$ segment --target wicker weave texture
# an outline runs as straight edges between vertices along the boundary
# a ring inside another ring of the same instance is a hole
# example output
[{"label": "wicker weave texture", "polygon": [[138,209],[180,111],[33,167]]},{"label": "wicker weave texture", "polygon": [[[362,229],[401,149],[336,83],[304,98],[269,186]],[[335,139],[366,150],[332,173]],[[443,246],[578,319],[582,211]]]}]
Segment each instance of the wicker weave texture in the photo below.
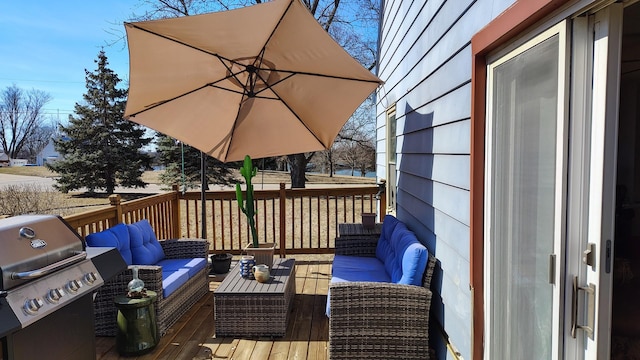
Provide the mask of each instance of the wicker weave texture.
[{"label": "wicker weave texture", "polygon": [[247,296],[249,295],[230,296],[222,298],[216,298],[215,305],[215,331],[217,337],[232,336],[250,337],[257,336],[272,336],[281,337],[285,335],[288,321],[288,316],[291,299],[286,293],[282,296],[267,296],[263,295]]},{"label": "wicker weave texture", "polygon": [[[421,286],[415,286],[376,282],[340,282],[330,284],[329,355],[331,360],[354,359],[403,359],[428,360],[432,356],[429,343],[429,321],[432,293],[430,289],[431,281],[437,260],[433,256],[429,255]],[[336,255],[363,256],[371,257],[375,255],[379,234],[370,234],[358,233],[361,227],[341,224],[347,235],[336,238]]]},{"label": "wicker weave texture", "polygon": [[358,256],[371,257],[375,257],[377,244],[380,235],[363,235],[355,236],[343,236],[335,238],[335,255]]},{"label": "wicker weave texture", "polygon": [[[278,259],[274,265],[276,271],[279,275],[271,281],[286,284],[281,290],[276,291],[260,292],[260,286],[255,280],[243,280],[239,275],[237,266],[229,273],[219,288],[214,293],[214,312],[215,332],[217,337],[230,336],[248,337],[269,336],[280,337],[285,335],[286,331],[292,302],[296,291],[295,282],[295,269],[293,265],[286,270],[277,270],[282,260]],[[229,292],[219,292],[223,288],[239,289],[237,293],[233,290]],[[247,287],[232,285],[241,283],[253,285]],[[245,291],[254,285],[256,286],[256,291]],[[292,258],[287,260],[293,264]],[[231,286],[223,286],[225,282]]]},{"label": "wicker weave texture", "polygon": [[424,360],[429,358],[429,309],[432,295],[431,291],[423,287],[385,283],[355,282],[344,282],[331,285],[331,315],[329,321],[329,351],[331,359],[416,359]]},{"label": "wicker weave texture", "polygon": [[[194,304],[209,291],[208,266],[201,270],[167,298],[162,296],[162,270],[160,266],[152,265],[135,265],[138,269],[138,276],[145,284],[145,288],[156,292],[158,296],[155,305],[157,327],[160,335],[164,335],[171,326]],[[97,336],[116,336],[118,330],[116,321],[117,317],[117,309],[114,303],[115,297],[128,293],[127,285],[133,278],[132,270],[133,266],[129,266],[127,270],[117,275],[98,289],[94,303],[94,312]],[[190,239],[172,240],[160,241],[167,258],[184,258],[207,257],[209,244],[206,240]]]},{"label": "wicker weave texture", "polygon": [[376,224],[374,229],[365,229],[360,223],[341,223],[339,226],[339,235],[335,240],[335,255],[359,256],[374,257],[376,253],[377,242],[380,237],[382,224]]}]

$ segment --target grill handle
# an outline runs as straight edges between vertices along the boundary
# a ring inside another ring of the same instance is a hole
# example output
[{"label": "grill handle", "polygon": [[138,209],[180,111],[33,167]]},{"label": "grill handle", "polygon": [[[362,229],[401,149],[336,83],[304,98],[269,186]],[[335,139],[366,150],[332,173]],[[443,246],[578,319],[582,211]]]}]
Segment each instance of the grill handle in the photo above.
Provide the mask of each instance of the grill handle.
[{"label": "grill handle", "polygon": [[35,270],[24,272],[14,272],[10,273],[10,277],[12,280],[25,279],[32,279],[40,277],[56,271],[62,268],[79,262],[87,258],[87,254],[85,251],[82,251],[77,253],[77,254],[65,259]]}]

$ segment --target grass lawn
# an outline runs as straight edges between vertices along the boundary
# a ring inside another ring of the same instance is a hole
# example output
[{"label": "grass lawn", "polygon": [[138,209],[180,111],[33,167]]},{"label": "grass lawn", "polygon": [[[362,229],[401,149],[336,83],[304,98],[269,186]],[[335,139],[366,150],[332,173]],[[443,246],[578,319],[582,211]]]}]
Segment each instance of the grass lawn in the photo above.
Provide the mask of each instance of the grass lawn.
[{"label": "grass lawn", "polygon": [[[49,188],[41,189],[36,186],[24,185],[26,186],[13,186],[9,188],[0,189],[0,215],[4,215],[21,213],[21,210],[17,208],[21,202],[14,199],[30,198],[31,210],[42,213],[58,214],[63,216],[89,210],[109,204],[108,193],[98,193],[90,196],[84,192],[71,192],[67,194],[63,194]],[[356,177],[339,175],[331,177],[325,174],[306,174],[307,184],[375,184],[375,178]],[[22,167],[0,167],[0,174],[6,174],[43,177],[53,178],[57,175],[43,166],[24,166]],[[268,171],[258,172],[255,182],[262,182],[267,184],[290,183],[290,176],[288,172]],[[163,171],[146,171],[142,176],[142,180],[150,184],[161,184],[159,177]],[[120,194],[124,201],[149,196],[149,193],[138,193],[132,192]],[[236,174],[238,181],[243,182],[240,176]],[[38,193],[42,193],[42,196],[33,196]],[[23,211],[31,211],[26,209]]]}]

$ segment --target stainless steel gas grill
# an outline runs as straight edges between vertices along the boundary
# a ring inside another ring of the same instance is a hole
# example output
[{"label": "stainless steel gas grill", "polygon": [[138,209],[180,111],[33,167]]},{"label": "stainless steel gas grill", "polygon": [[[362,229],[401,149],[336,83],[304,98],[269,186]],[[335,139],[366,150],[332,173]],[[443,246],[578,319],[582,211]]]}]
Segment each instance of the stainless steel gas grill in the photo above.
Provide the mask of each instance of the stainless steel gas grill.
[{"label": "stainless steel gas grill", "polygon": [[25,215],[0,220],[0,338],[2,342],[2,359],[95,359],[95,335],[93,313],[93,293],[110,277],[123,270],[127,266],[115,249],[97,249],[88,255],[83,239],[65,222],[57,216],[43,215]]}]

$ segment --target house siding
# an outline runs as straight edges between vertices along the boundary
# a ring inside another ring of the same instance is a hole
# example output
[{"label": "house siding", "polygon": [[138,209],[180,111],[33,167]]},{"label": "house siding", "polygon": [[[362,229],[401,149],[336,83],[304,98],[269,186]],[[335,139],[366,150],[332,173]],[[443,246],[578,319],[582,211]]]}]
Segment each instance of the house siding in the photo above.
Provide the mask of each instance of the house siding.
[{"label": "house siding", "polygon": [[431,342],[441,360],[453,357],[446,347],[444,333],[464,359],[472,359],[472,304],[470,288],[470,149],[471,75],[472,64],[471,41],[472,36],[513,3],[513,0],[488,0],[408,1],[395,0],[382,2],[382,19],[381,23],[378,76],[386,83],[378,90],[377,121],[377,178],[386,178],[386,110],[395,103],[398,135],[397,142],[397,203],[396,216],[406,224],[440,261],[432,285],[434,300],[432,304],[432,317],[439,325],[431,327]]}]

